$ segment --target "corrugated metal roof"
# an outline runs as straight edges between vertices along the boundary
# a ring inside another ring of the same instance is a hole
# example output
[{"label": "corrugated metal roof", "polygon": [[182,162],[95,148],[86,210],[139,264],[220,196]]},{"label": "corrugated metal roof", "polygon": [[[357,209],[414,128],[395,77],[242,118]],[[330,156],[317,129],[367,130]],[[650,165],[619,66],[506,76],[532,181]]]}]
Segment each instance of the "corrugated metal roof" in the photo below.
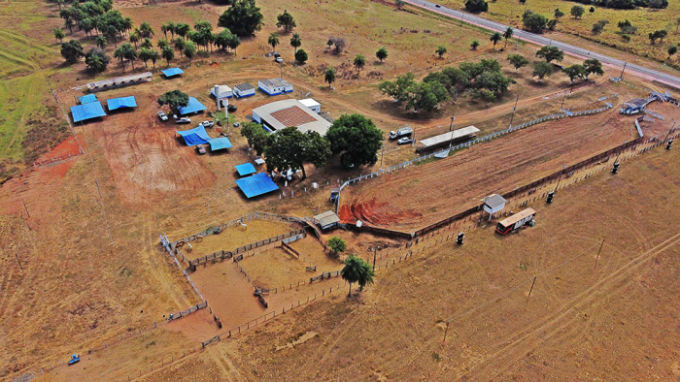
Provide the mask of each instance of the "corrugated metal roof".
[{"label": "corrugated metal roof", "polygon": [[255,87],[248,83],[243,83],[235,86],[234,88],[239,90],[240,91],[254,90],[255,88]]},{"label": "corrugated metal roof", "polygon": [[473,126],[469,126],[464,128],[456,130],[439,135],[429,138],[420,140],[419,144],[425,147],[425,148],[434,146],[454,140],[458,139],[463,138],[469,135],[475,134],[481,130]]},{"label": "corrugated metal roof", "polygon": [[[266,104],[253,110],[253,113],[258,115],[268,125],[275,130],[279,130],[291,126],[296,126],[301,132],[311,131],[315,131],[321,135],[325,135],[331,123],[310,110],[297,100],[289,99]],[[272,115],[285,109],[295,108],[299,109],[294,111],[298,116],[304,113],[309,119],[290,119],[282,118],[288,114],[276,115]],[[277,119],[278,115],[282,120]],[[298,125],[293,123],[301,123]],[[310,122],[303,122],[306,120]]]},{"label": "corrugated metal roof", "polygon": [[271,88],[274,87],[280,87],[291,86],[292,84],[282,78],[278,77],[280,78],[267,79],[258,81],[260,82],[266,86]]},{"label": "corrugated metal roof", "polygon": [[486,198],[485,197],[484,203],[492,209],[494,209],[505,204],[507,202],[504,198],[497,194],[493,194]]},{"label": "corrugated metal roof", "polygon": [[340,221],[339,217],[332,211],[330,210],[314,216],[314,219],[319,222],[319,224],[323,227],[339,222]]}]

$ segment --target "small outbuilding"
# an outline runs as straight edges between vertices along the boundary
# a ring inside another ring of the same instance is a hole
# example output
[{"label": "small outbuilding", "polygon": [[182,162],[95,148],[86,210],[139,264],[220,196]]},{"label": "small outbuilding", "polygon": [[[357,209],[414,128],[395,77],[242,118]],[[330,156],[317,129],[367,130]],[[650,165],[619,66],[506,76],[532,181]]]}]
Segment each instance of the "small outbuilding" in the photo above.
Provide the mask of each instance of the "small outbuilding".
[{"label": "small outbuilding", "polygon": [[95,94],[89,94],[87,95],[78,97],[80,104],[84,104],[83,105],[88,103],[97,102],[98,100]]},{"label": "small outbuilding", "polygon": [[317,225],[323,230],[331,229],[336,227],[340,220],[338,216],[332,211],[330,210],[314,216],[314,220]]},{"label": "small outbuilding", "polygon": [[109,111],[111,111],[123,108],[133,108],[137,107],[136,100],[134,96],[127,96],[129,97],[124,97],[109,99],[107,101],[107,107]]},{"label": "small outbuilding", "polygon": [[207,133],[203,125],[199,125],[199,126],[193,129],[182,131],[176,131],[176,133],[180,135],[188,146],[193,146],[201,144],[208,144],[211,140],[210,136]]},{"label": "small outbuilding", "polygon": [[483,208],[489,215],[489,220],[492,218],[493,214],[502,210],[505,208],[506,200],[501,196],[497,194],[492,194],[484,199],[484,204]]},{"label": "small outbuilding", "polygon": [[220,137],[218,138],[210,139],[209,141],[211,152],[219,151],[220,150],[229,149],[233,147],[231,142],[230,141],[227,137]]},{"label": "small outbuilding", "polygon": [[255,95],[255,87],[252,85],[248,83],[243,83],[235,86],[233,90],[233,95],[238,98],[243,98]]},{"label": "small outbuilding", "polygon": [[162,72],[166,78],[171,78],[177,76],[178,76],[184,73],[184,71],[179,68],[171,68],[163,70],[162,71]]},{"label": "small outbuilding", "polygon": [[190,114],[193,114],[206,110],[206,107],[202,104],[195,98],[193,97],[189,97],[189,101],[187,106],[181,107],[179,109],[181,117],[182,116]]},{"label": "small outbuilding", "polygon": [[233,94],[232,90],[229,86],[225,85],[214,85],[214,86],[211,90],[211,95],[217,99],[232,98]]},{"label": "small outbuilding", "polygon": [[632,114],[636,114],[642,111],[642,109],[648,104],[648,100],[640,98],[636,98],[631,100],[624,103],[621,108],[620,111],[621,114],[631,115]]},{"label": "small outbuilding", "polygon": [[282,78],[276,78],[263,80],[258,81],[258,85],[261,90],[271,96],[292,92],[294,89],[292,84]]},{"label": "small outbuilding", "polygon": [[315,100],[311,98],[306,98],[308,99],[303,99],[298,101],[309,109],[317,113],[321,113],[321,104]]},{"label": "small outbuilding", "polygon": [[300,101],[292,99],[287,99],[266,104],[252,110],[252,116],[254,121],[263,125],[266,130],[270,132],[274,132],[289,127],[297,127],[301,132],[314,131],[324,136],[330,127],[331,123],[305,106]]},{"label": "small outbuilding", "polygon": [[74,122],[78,122],[101,117],[106,116],[100,101],[95,101],[97,102],[92,102],[81,105],[78,105],[71,107],[71,110]]},{"label": "small outbuilding", "polygon": [[241,177],[253,174],[257,172],[257,171],[253,165],[253,164],[249,163],[245,163],[240,165],[236,165],[235,168]]}]

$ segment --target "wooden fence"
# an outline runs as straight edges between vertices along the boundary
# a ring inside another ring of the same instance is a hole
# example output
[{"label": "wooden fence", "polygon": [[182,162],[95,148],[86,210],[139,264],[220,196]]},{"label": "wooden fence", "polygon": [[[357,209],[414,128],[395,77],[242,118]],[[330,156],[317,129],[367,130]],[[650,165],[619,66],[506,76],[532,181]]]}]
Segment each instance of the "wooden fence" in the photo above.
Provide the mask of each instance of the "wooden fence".
[{"label": "wooden fence", "polygon": [[172,320],[184,317],[208,306],[208,305],[207,301],[203,300],[197,304],[183,311],[180,311],[176,313],[172,313],[170,316]]}]

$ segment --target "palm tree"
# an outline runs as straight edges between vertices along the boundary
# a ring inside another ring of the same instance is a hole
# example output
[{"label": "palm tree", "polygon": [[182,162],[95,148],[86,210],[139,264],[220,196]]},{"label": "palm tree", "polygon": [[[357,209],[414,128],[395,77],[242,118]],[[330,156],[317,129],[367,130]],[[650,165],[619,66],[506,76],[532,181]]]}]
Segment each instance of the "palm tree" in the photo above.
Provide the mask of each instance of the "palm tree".
[{"label": "palm tree", "polygon": [[273,50],[275,50],[275,48],[280,42],[278,35],[275,33],[271,33],[268,39],[268,44],[272,46]]},{"label": "palm tree", "polygon": [[61,28],[55,28],[53,32],[56,39],[58,39],[60,43],[63,42],[63,38],[65,37],[65,33],[63,29]]},{"label": "palm tree", "polygon": [[185,44],[184,51],[183,49],[184,54],[190,61],[192,64],[192,60],[196,53],[196,45],[191,41],[187,41]]},{"label": "palm tree", "polygon": [[139,30],[137,29],[135,29],[129,36],[129,41],[133,43],[135,46],[135,48],[137,48],[137,44],[141,38],[141,34]]},{"label": "palm tree", "polygon": [[179,50],[181,56],[183,55],[183,51],[185,47],[186,43],[186,39],[185,41],[184,38],[180,37],[177,37],[173,42],[175,48]]},{"label": "palm tree", "polygon": [[161,57],[167,61],[168,66],[169,66],[169,62],[174,59],[174,51],[173,49],[169,47],[166,47],[162,49],[161,53]]},{"label": "palm tree", "polygon": [[170,44],[167,39],[160,39],[157,43],[157,47],[162,50],[165,46],[170,46]]},{"label": "palm tree", "polygon": [[134,69],[134,60],[137,59],[137,51],[129,43],[125,43],[116,49],[114,53],[114,57],[119,59],[122,63],[126,59],[132,66],[133,71]]},{"label": "palm tree", "polygon": [[140,49],[139,54],[139,59],[143,61],[146,67],[148,68],[148,64],[147,64],[151,57],[151,51],[148,49],[143,47],[143,48]]},{"label": "palm tree", "polygon": [[108,42],[105,36],[103,35],[98,35],[96,38],[95,43],[96,41],[96,46],[102,49],[103,50],[106,46]]},{"label": "palm tree", "polygon": [[140,48],[142,48],[151,49],[153,46],[153,44],[150,38],[144,38],[141,44],[140,43]]},{"label": "palm tree", "polygon": [[491,40],[493,43],[494,50],[497,43],[503,39],[502,35],[499,32],[494,32],[490,38],[490,42]]},{"label": "palm tree", "polygon": [[301,36],[297,33],[294,33],[291,38],[290,43],[290,45],[294,47],[294,52],[297,52],[297,49],[301,46],[302,42]]},{"label": "palm tree", "polygon": [[503,34],[505,41],[504,49],[505,49],[507,45],[508,39],[512,38],[514,31],[512,27],[508,27]]},{"label": "palm tree", "polygon": [[140,26],[139,28],[140,34],[142,37],[148,38],[154,35],[155,34],[152,26],[147,22],[143,22]]},{"label": "palm tree", "polygon": [[479,41],[475,39],[474,41],[473,39],[473,41],[470,46],[471,46],[472,50],[476,50],[480,45]]},{"label": "palm tree", "polygon": [[362,288],[366,285],[373,283],[374,272],[371,268],[363,259],[350,255],[344,262],[345,265],[341,272],[341,277],[348,282],[350,285],[348,296],[349,298],[351,295],[351,291],[352,283],[357,282]]},{"label": "palm tree", "polygon": [[176,24],[173,22],[171,21],[167,23],[167,31],[171,33],[173,40],[174,38],[176,28]]},{"label": "palm tree", "polygon": [[161,31],[164,35],[167,40],[167,34],[169,30],[168,25],[166,24],[162,24],[161,27]]},{"label": "palm tree", "polygon": [[440,58],[442,58],[445,53],[447,52],[447,48],[445,46],[441,45],[439,46],[438,46],[435,52],[439,57]]},{"label": "palm tree", "polygon": [[[154,69],[155,67],[155,63],[160,59],[160,55],[157,50],[153,50],[149,51],[151,52],[149,57],[152,62]],[[169,46],[168,47],[169,49]]]},{"label": "palm tree", "polygon": [[335,82],[336,76],[336,72],[334,68],[330,67],[328,68],[327,68],[324,75],[324,79],[329,85],[330,88],[333,82]]}]

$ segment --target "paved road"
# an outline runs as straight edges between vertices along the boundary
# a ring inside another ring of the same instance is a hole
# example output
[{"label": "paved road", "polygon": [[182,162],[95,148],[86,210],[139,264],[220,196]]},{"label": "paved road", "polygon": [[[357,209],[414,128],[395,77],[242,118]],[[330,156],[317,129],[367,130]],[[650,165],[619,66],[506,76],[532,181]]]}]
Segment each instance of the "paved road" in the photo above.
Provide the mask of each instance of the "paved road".
[{"label": "paved road", "polygon": [[[557,46],[566,53],[575,56],[586,58],[596,58],[608,66],[622,68],[626,65],[625,73],[634,74],[651,80],[653,79],[680,88],[680,78],[673,75],[633,64],[598,53],[547,38],[533,33],[518,29],[514,29],[514,37],[542,46],[548,45]],[[508,26],[467,13],[455,10],[442,6],[437,8],[435,3],[423,0],[404,0],[409,4],[426,9],[472,24],[494,31],[504,32]]]}]

